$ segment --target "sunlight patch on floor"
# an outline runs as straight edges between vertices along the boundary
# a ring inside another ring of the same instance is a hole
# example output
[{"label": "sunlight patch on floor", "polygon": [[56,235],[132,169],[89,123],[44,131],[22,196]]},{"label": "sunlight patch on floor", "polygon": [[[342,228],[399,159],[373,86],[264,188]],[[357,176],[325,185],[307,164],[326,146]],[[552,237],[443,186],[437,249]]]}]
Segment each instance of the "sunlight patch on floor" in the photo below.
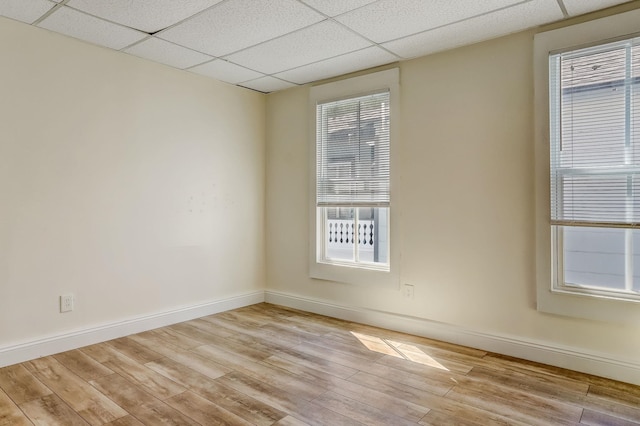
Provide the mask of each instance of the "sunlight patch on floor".
[{"label": "sunlight patch on floor", "polygon": [[407,360],[442,370],[449,371],[447,368],[417,347],[412,345],[355,332],[350,333],[355,337],[369,350],[391,356]]}]

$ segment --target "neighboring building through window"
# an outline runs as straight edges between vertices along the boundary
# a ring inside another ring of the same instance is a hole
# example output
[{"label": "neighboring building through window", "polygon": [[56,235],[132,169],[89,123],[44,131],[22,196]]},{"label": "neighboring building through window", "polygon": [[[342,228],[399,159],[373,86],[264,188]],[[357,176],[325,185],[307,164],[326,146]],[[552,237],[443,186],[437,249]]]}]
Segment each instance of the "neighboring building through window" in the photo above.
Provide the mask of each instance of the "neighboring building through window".
[{"label": "neighboring building through window", "polygon": [[624,298],[636,298],[640,291],[640,231],[635,229],[640,223],[640,37],[622,40],[549,55],[549,82],[551,217],[553,250],[556,275],[553,288],[571,292],[600,294]]}]

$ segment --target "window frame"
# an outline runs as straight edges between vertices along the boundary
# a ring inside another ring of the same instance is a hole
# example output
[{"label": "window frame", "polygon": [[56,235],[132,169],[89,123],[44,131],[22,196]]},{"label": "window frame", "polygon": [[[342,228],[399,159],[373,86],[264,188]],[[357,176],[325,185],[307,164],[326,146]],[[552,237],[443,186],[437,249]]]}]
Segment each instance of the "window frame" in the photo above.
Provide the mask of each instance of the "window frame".
[{"label": "window frame", "polygon": [[587,319],[632,324],[640,324],[640,304],[637,298],[595,289],[573,288],[560,282],[563,276],[561,234],[550,222],[551,203],[550,196],[550,150],[549,57],[551,53],[574,50],[615,41],[622,38],[637,35],[640,18],[640,9],[553,30],[536,34],[534,38],[534,102],[535,124],[534,128],[536,185],[535,189],[536,209],[536,281],[537,309],[542,312]]},{"label": "window frame", "polygon": [[[311,87],[309,99],[309,214],[309,274],[311,278],[359,285],[392,285],[399,286],[399,217],[397,213],[399,196],[398,183],[399,169],[396,165],[398,158],[398,150],[399,82],[399,68],[393,68],[386,70]],[[367,263],[339,262],[340,261],[327,262],[323,260],[323,240],[318,236],[322,234],[325,224],[316,202],[316,132],[317,104],[357,97],[381,91],[388,90],[390,102],[390,186],[391,200],[389,204],[389,229],[387,234],[388,242],[388,268],[380,268]]]}]

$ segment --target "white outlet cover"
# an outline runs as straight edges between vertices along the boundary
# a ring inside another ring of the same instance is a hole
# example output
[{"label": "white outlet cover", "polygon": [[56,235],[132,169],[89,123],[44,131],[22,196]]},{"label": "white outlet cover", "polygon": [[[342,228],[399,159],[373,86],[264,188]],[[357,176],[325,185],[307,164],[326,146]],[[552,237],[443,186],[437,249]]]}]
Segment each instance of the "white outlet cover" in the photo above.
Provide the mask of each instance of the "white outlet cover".
[{"label": "white outlet cover", "polygon": [[74,307],[74,298],[73,294],[68,294],[60,296],[60,311],[61,313],[73,311]]}]

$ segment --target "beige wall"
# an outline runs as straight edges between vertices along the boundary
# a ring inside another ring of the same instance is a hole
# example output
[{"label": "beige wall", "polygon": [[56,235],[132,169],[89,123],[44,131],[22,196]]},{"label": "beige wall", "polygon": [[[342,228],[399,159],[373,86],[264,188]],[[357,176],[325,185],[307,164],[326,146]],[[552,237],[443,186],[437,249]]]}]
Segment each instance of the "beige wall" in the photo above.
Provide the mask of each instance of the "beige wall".
[{"label": "beige wall", "polygon": [[401,214],[402,229],[399,235],[392,235],[392,243],[401,246],[401,282],[415,285],[415,299],[405,299],[397,287],[357,286],[310,279],[308,275],[308,176],[308,88],[299,88],[269,95],[267,105],[267,283],[270,290],[351,307],[357,307],[427,319],[485,333],[576,350],[607,355],[622,360],[636,360],[640,349],[637,326],[587,321],[539,313],[536,309],[535,265],[533,95],[533,32],[527,32],[400,63],[401,104],[400,121],[401,180],[391,214]]},{"label": "beige wall", "polygon": [[[212,301],[264,288],[265,96],[8,20],[0,17],[0,224],[0,347],[100,325]],[[58,296],[68,291],[76,295],[76,311],[58,314]]]}]

